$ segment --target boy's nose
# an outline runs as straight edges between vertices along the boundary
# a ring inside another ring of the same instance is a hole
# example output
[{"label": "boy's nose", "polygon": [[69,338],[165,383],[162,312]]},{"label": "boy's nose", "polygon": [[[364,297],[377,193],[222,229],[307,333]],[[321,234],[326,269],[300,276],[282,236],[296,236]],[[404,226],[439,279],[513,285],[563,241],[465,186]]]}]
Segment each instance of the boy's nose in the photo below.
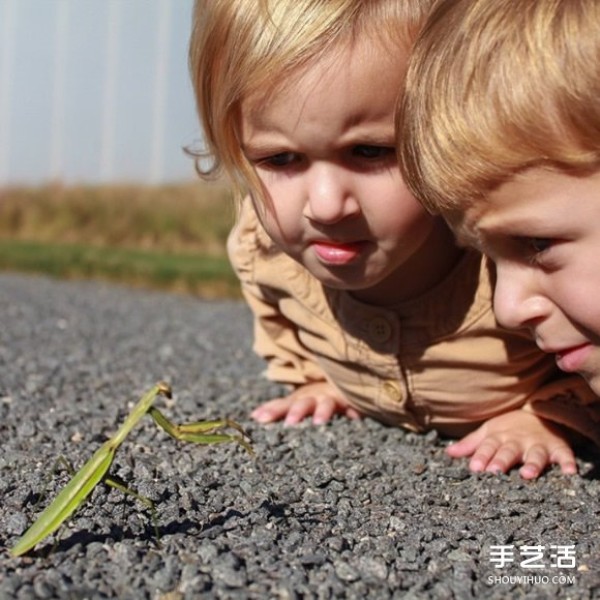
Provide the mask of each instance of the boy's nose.
[{"label": "boy's nose", "polygon": [[304,216],[312,221],[324,224],[331,224],[335,223],[360,212],[360,206],[355,194],[353,193],[350,179],[343,169],[334,165],[314,165],[308,176],[307,198],[304,210]]},{"label": "boy's nose", "polygon": [[500,324],[508,329],[517,329],[527,327],[532,328],[549,314],[550,302],[536,289],[535,274],[527,265],[504,265],[499,262],[496,266],[496,280],[494,294],[494,312]]}]

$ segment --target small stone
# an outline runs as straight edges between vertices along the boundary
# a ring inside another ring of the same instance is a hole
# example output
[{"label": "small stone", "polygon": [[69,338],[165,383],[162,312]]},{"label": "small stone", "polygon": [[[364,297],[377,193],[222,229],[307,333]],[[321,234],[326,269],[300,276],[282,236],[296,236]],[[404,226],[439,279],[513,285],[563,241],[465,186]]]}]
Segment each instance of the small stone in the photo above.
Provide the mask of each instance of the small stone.
[{"label": "small stone", "polygon": [[13,535],[20,535],[24,532],[28,524],[28,520],[24,513],[18,512],[20,513],[15,513],[9,516],[7,520],[5,521],[4,526],[6,533]]},{"label": "small stone", "polygon": [[351,582],[355,581],[359,579],[359,575],[356,569],[347,563],[343,561],[339,560],[334,562],[334,567],[335,573],[339,579],[343,580],[341,581]]}]

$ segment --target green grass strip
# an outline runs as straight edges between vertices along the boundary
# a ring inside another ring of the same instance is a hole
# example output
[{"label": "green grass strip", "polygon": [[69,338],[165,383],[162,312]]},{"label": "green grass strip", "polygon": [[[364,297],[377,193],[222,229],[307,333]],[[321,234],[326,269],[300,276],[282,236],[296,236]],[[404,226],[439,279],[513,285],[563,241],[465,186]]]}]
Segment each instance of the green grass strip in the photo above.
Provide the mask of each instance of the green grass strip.
[{"label": "green grass strip", "polygon": [[0,240],[0,269],[7,270],[39,273],[61,278],[94,278],[151,287],[181,291],[214,297],[239,297],[239,285],[226,257],[218,257],[195,254],[164,253],[154,250],[132,249],[38,242],[15,240]]}]

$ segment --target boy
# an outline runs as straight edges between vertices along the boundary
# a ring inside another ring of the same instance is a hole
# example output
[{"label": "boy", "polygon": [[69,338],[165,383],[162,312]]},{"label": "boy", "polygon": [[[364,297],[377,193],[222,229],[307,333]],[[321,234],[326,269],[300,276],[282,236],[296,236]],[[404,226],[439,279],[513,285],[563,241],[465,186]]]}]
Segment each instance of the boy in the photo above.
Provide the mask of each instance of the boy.
[{"label": "boy", "polygon": [[[595,0],[460,0],[439,3],[414,48],[398,122],[398,142],[406,183],[430,211],[444,215],[460,239],[482,250],[496,263],[495,312],[500,322],[509,328],[529,328],[542,350],[553,355],[562,371],[581,373],[596,393],[600,393],[600,65],[600,3]],[[590,409],[590,428],[600,432],[600,413]]]}]

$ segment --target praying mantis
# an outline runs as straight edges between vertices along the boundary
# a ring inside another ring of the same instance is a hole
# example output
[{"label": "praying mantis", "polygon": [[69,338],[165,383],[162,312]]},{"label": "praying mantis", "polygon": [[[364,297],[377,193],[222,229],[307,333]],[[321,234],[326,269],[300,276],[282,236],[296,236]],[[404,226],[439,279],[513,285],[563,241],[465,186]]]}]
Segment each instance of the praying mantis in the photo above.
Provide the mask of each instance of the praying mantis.
[{"label": "praying mantis", "polygon": [[[123,491],[128,491],[125,487],[110,479],[107,474],[115,456],[116,451],[131,430],[147,412],[153,418],[156,424],[172,437],[178,440],[203,444],[210,444],[234,442],[242,446],[250,455],[254,455],[249,436],[239,424],[229,419],[196,422],[178,425],[168,420],[153,404],[158,395],[162,395],[171,399],[171,387],[163,382],[159,382],[141,398],[116,433],[102,445],[66,485],[51,504],[42,512],[38,518],[10,550],[10,554],[15,557],[24,554],[59,528],[62,523],[77,510],[101,480]],[[153,508],[150,500],[129,491],[138,498]],[[234,429],[237,433],[222,433],[225,428]]]}]

